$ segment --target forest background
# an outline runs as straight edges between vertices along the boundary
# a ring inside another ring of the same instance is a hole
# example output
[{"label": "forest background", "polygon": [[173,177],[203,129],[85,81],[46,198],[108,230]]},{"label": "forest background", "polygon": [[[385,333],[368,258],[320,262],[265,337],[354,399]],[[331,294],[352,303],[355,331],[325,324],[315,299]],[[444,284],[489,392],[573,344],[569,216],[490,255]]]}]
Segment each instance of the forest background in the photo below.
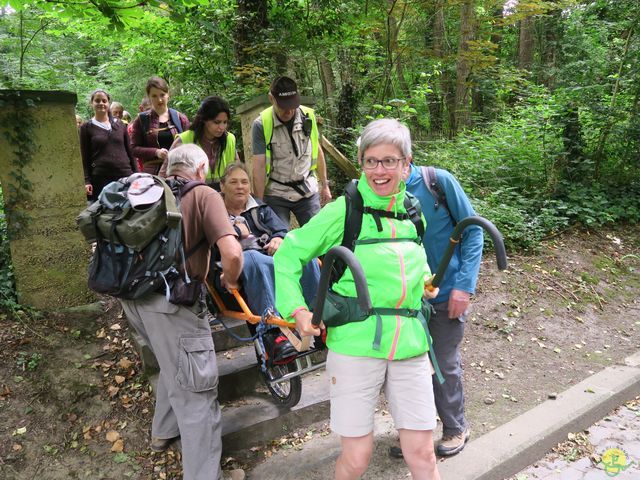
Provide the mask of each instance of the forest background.
[{"label": "forest background", "polygon": [[[640,221],[640,37],[637,32],[640,9],[638,0],[553,1],[439,0],[68,0],[10,0],[0,11],[0,89],[62,89],[79,93],[78,113],[85,119],[91,115],[87,98],[94,88],[104,88],[135,116],[149,75],[165,76],[172,88],[172,106],[192,117],[205,95],[223,95],[233,107],[267,91],[270,80],[280,73],[296,77],[303,93],[317,98],[315,108],[324,119],[323,134],[353,160],[358,132],[372,117],[395,117],[407,123],[412,132],[415,162],[447,168],[459,178],[479,214],[489,218],[502,230],[509,250],[534,249],[541,240],[578,225],[597,228],[606,224]],[[16,305],[0,195],[0,308]],[[334,194],[340,194],[343,179],[333,167]],[[231,130],[240,133],[238,116],[233,116]]]}]

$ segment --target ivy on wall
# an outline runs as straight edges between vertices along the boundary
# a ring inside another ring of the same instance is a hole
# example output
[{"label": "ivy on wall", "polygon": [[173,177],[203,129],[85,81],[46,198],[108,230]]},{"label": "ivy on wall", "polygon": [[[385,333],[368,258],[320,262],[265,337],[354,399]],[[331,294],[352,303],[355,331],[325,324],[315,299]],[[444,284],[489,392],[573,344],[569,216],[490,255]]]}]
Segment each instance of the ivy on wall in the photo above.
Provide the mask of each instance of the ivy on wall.
[{"label": "ivy on wall", "polygon": [[10,163],[9,181],[0,188],[0,312],[15,313],[20,312],[23,307],[18,302],[10,249],[9,240],[19,238],[29,221],[29,216],[18,207],[27,203],[30,199],[33,187],[26,174],[26,167],[31,163],[36,152],[35,133],[36,120],[35,115],[36,102],[31,98],[24,98],[20,92],[5,92],[0,93],[0,124],[2,132],[10,147],[12,156]]},{"label": "ivy on wall", "polygon": [[28,203],[31,197],[33,186],[26,173],[26,168],[32,161],[37,149],[35,138],[36,119],[35,114],[36,101],[32,98],[25,98],[20,91],[11,91],[0,94],[0,109],[2,132],[11,149],[12,156],[10,163],[9,182],[3,186],[4,192],[4,209],[9,239],[19,238],[29,222],[29,216],[19,207]]}]

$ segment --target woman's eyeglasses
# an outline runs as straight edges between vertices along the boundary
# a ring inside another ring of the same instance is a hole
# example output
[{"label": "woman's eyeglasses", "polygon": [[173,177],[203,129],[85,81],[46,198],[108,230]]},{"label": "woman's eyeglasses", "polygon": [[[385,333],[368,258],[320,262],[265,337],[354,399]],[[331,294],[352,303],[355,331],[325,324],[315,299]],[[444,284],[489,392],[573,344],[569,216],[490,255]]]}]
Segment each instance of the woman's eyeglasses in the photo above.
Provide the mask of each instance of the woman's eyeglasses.
[{"label": "woman's eyeglasses", "polygon": [[368,170],[372,170],[377,168],[378,164],[382,164],[383,168],[390,170],[394,169],[398,166],[399,162],[404,160],[406,157],[393,157],[385,157],[381,159],[378,159],[371,157],[364,158],[362,164],[363,169]]}]

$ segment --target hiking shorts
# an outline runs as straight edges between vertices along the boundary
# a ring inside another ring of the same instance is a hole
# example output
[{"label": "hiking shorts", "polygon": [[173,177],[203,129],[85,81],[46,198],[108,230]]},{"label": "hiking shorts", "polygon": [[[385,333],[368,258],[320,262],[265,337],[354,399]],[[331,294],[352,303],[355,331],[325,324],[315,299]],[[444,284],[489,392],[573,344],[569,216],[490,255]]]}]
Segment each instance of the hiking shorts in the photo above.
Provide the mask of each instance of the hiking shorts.
[{"label": "hiking shorts", "polygon": [[360,437],[372,433],[374,426],[374,414],[382,388],[389,405],[389,409],[397,429],[420,430],[433,430],[436,426],[436,410],[434,401],[431,369],[428,354],[408,359],[391,361],[384,359],[343,355],[330,350],[327,357],[326,367],[330,381],[330,426],[333,431],[344,437]]}]

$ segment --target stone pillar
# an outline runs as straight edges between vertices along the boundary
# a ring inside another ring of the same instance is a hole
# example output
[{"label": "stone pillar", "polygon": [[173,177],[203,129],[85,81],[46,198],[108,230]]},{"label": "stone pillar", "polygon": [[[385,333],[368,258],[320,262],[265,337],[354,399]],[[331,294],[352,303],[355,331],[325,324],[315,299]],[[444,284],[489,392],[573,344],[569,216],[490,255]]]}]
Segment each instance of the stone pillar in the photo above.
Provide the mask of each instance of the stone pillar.
[{"label": "stone pillar", "polygon": [[[240,115],[242,132],[244,159],[251,178],[252,178],[252,157],[253,153],[252,146],[251,130],[253,122],[259,115],[261,111],[270,106],[270,103],[267,95],[262,95],[242,104],[236,108],[236,112]],[[313,97],[301,96],[301,101],[303,105],[313,107],[315,104],[315,100]]]},{"label": "stone pillar", "polygon": [[[16,144],[7,140],[7,133],[16,133],[11,127],[16,123],[33,121],[31,130],[17,129],[18,133],[31,131],[33,152],[30,162],[22,168],[22,173],[31,186],[25,198],[19,200],[12,212],[8,212],[10,230],[17,227],[11,218],[26,219],[10,240],[11,252],[20,302],[41,309],[54,309],[82,304],[95,299],[87,287],[87,266],[90,254],[88,246],[77,229],[75,218],[86,205],[83,173],[75,115],[76,94],[71,92],[49,91],[22,91],[0,90],[0,129],[4,134],[0,136],[0,177],[5,203],[11,204],[15,188],[19,188],[14,175],[20,168],[16,163]],[[22,114],[23,105],[29,105],[26,116]]]}]

